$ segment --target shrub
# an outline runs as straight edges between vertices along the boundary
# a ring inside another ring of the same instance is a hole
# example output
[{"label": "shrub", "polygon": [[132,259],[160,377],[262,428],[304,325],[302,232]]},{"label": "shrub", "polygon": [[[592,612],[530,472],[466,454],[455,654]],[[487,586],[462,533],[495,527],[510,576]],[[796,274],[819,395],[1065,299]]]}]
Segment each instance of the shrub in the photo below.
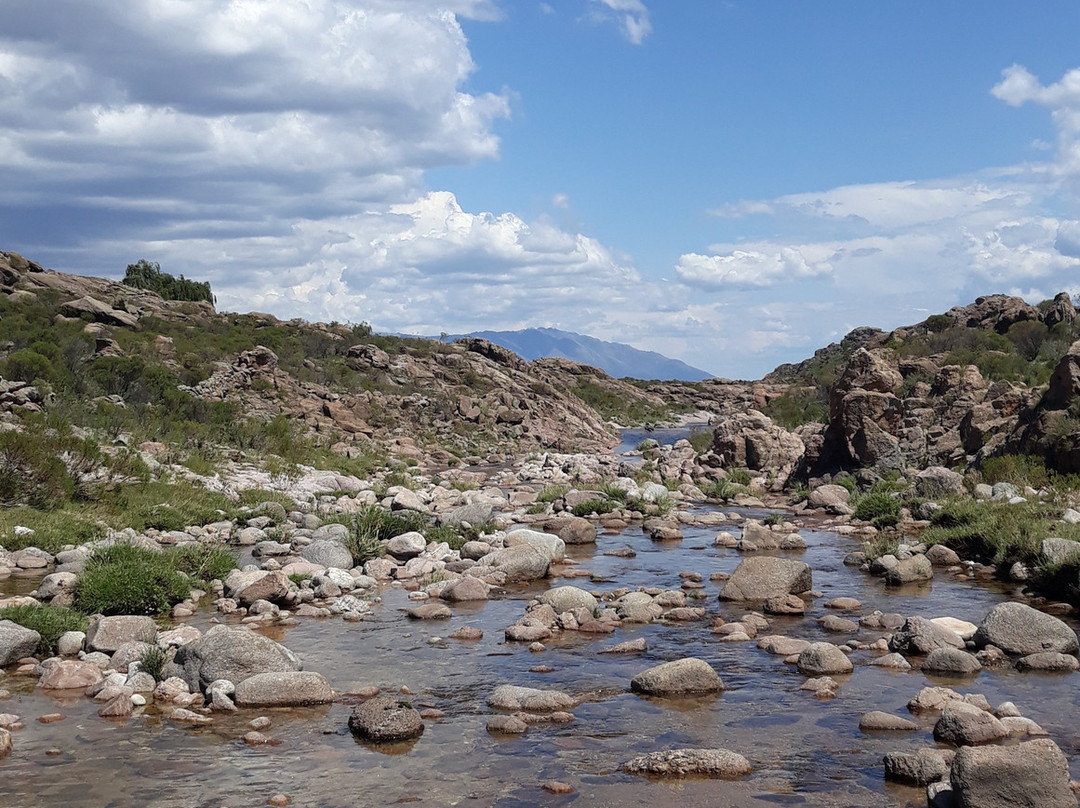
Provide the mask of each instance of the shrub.
[{"label": "shrub", "polygon": [[627,498],[628,494],[627,490],[611,482],[605,482],[596,488],[605,498],[619,502],[625,502]]},{"label": "shrub", "polygon": [[31,383],[37,380],[49,380],[52,375],[52,364],[49,358],[32,349],[28,348],[12,352],[3,363],[1,375],[5,378]]},{"label": "shrub", "polygon": [[76,583],[75,596],[75,608],[87,614],[139,614],[152,615],[164,613],[173,605],[188,597],[191,587],[189,580],[176,568],[167,554],[126,544],[118,544],[95,550],[87,560],[84,570]]},{"label": "shrub", "polygon": [[713,433],[710,429],[702,427],[692,427],[688,439],[697,454],[701,454],[711,450],[713,443]]},{"label": "shrub", "polygon": [[428,526],[428,519],[422,514],[411,511],[404,511],[393,513],[372,504],[363,508],[346,523],[350,529],[346,539],[346,543],[353,555],[355,564],[359,565],[371,559],[386,554],[383,542],[403,533],[414,531],[423,532]]},{"label": "shrub", "polygon": [[62,459],[58,456],[60,449],[58,444],[35,431],[21,431],[10,430],[0,432],[0,504],[9,506],[21,504],[44,510],[56,508],[74,494],[75,486]]},{"label": "shrub", "polygon": [[744,491],[744,487],[732,481],[731,476],[715,480],[715,481],[703,489],[707,498],[722,501],[728,501]]},{"label": "shrub", "polygon": [[41,637],[37,652],[48,657],[56,652],[57,642],[62,634],[69,631],[85,631],[88,624],[87,616],[70,608],[33,604],[8,607],[0,609],[0,620],[6,619],[39,633]]},{"label": "shrub", "polygon": [[752,476],[750,470],[743,468],[745,469],[734,469],[729,471],[727,478],[734,484],[742,486],[749,486],[752,480]]},{"label": "shrub", "polygon": [[158,682],[162,681],[164,667],[167,660],[166,655],[163,649],[156,645],[148,645],[143,651],[140,657],[140,669],[149,674]]},{"label": "shrub", "polygon": [[878,528],[895,525],[899,522],[901,514],[900,503],[890,495],[884,492],[872,492],[859,497],[854,508],[854,517],[859,520],[868,521]]},{"label": "shrub", "polygon": [[157,293],[166,300],[215,302],[209,282],[198,282],[186,279],[182,274],[177,278],[162,271],[159,263],[141,259],[137,262],[127,266],[123,283],[136,288],[146,289]]},{"label": "shrub", "polygon": [[764,413],[779,425],[787,429],[793,429],[808,423],[816,422],[823,423],[828,420],[828,411],[823,388],[803,387],[791,387],[778,397],[769,402],[764,408]]},{"label": "shrub", "polygon": [[783,514],[778,512],[774,512],[767,515],[762,521],[764,525],[771,526],[776,526],[781,525],[785,522],[785,518]]},{"label": "shrub", "polygon": [[580,517],[584,517],[594,513],[599,514],[608,513],[615,510],[619,504],[608,499],[592,499],[580,503],[574,506],[571,510],[574,515]]}]

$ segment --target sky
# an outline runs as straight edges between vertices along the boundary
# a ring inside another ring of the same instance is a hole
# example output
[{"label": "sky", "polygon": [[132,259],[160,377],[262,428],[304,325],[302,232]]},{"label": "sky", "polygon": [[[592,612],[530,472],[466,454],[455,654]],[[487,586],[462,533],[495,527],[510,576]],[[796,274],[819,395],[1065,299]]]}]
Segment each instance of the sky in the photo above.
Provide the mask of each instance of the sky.
[{"label": "sky", "polygon": [[220,309],[370,325],[379,331],[425,335],[549,326],[657,351],[723,377],[757,379],[782,362],[799,361],[858,326],[899,327],[995,292],[1039,300],[1080,289],[1080,3],[800,2],[793,0],[268,0],[0,0],[0,245],[60,271],[119,278],[136,259],[158,261],[164,271],[211,283]]}]

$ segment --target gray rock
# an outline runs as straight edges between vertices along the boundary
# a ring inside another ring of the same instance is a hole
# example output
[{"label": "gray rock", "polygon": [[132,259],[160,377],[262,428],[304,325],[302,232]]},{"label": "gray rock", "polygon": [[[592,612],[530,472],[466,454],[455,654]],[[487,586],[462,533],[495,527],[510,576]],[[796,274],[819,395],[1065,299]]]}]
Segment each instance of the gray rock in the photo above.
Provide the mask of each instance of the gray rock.
[{"label": "gray rock", "polygon": [[119,616],[97,617],[91,619],[86,634],[86,648],[90,651],[100,651],[112,655],[125,643],[136,642],[156,644],[158,626],[152,617],[144,616],[123,615]]},{"label": "gray rock", "polygon": [[443,600],[451,602],[464,602],[489,600],[488,585],[476,577],[466,575],[447,584],[441,591],[439,597]]},{"label": "gray rock", "polygon": [[1075,655],[1053,652],[1041,652],[1022,657],[1016,661],[1016,668],[1021,671],[1072,672],[1080,669],[1080,662]]},{"label": "gray rock", "polygon": [[834,511],[841,505],[850,505],[851,495],[849,491],[841,485],[828,484],[817,487],[810,492],[807,502],[808,507],[816,509],[822,509]]},{"label": "gray rock", "polygon": [[941,676],[969,677],[978,673],[981,669],[981,665],[974,655],[957,648],[944,647],[935,649],[928,654],[922,666],[922,671]]},{"label": "gray rock", "polygon": [[960,559],[956,552],[950,548],[942,544],[934,544],[926,551],[926,556],[933,566],[947,567],[956,565],[960,563]]},{"label": "gray rock", "polygon": [[810,567],[804,563],[796,560],[763,556],[742,559],[719,594],[722,600],[743,601],[763,601],[769,598],[806,592],[812,588],[812,572]]},{"label": "gray rock", "polygon": [[1028,655],[1046,651],[1074,654],[1078,651],[1078,636],[1069,626],[1059,619],[1019,602],[1005,602],[997,605],[989,612],[980,624],[973,639],[976,645],[980,647],[991,644],[1010,654]]},{"label": "gray rock", "polygon": [[166,678],[176,676],[184,680],[193,692],[202,691],[213,682],[220,679],[226,679],[236,684],[259,673],[297,671],[302,669],[302,663],[290,650],[268,638],[246,629],[233,629],[219,624],[194,641],[179,647],[173,660],[166,664],[163,674]]},{"label": "gray rock", "polygon": [[655,696],[675,696],[716,693],[725,689],[721,678],[707,662],[696,658],[686,658],[655,666],[639,673],[631,680],[631,690],[637,693]]},{"label": "gray rock", "polygon": [[933,734],[936,741],[961,746],[968,746],[995,742],[1009,737],[1009,731],[997,718],[987,711],[960,702],[948,705],[934,726]]},{"label": "gray rock", "polygon": [[949,761],[944,750],[934,749],[921,749],[914,753],[906,753],[894,752],[886,754],[884,758],[885,780],[920,785],[924,785],[941,780],[949,774]]},{"label": "gray rock", "polygon": [[557,563],[563,560],[565,553],[565,541],[553,534],[522,528],[507,533],[504,542],[507,549],[523,546],[531,547],[545,554],[550,563]]},{"label": "gray rock", "polygon": [[528,545],[518,545],[497,550],[483,557],[474,569],[476,574],[481,577],[494,572],[500,573],[508,583],[536,580],[547,576],[550,568],[551,560],[550,555],[544,551]]},{"label": "gray rock", "polygon": [[491,522],[493,517],[493,509],[491,504],[487,503],[474,502],[455,508],[442,516],[439,521],[442,525],[453,526],[460,526],[464,523],[474,528],[478,528]]},{"label": "gray rock", "polygon": [[964,477],[960,474],[942,466],[933,466],[920,471],[915,478],[916,491],[921,498],[936,499],[964,491]]},{"label": "gray rock", "polygon": [[84,632],[78,631],[70,631],[62,633],[57,642],[57,651],[59,655],[67,657],[72,656],[77,656],[83,649],[86,636]]},{"label": "gray rock", "polygon": [[41,639],[40,633],[24,627],[9,620],[0,620],[0,668],[10,665],[23,658],[33,656]]},{"label": "gray rock", "polygon": [[299,554],[302,559],[326,568],[339,568],[345,570],[350,569],[353,565],[353,557],[351,551],[340,542],[328,539],[314,541],[302,549]]},{"label": "gray rock", "polygon": [[797,665],[800,672],[813,676],[830,675],[850,673],[854,668],[848,656],[834,644],[823,642],[816,642],[811,644],[799,654]]},{"label": "gray rock", "polygon": [[901,716],[881,711],[870,711],[861,716],[859,722],[859,729],[865,731],[913,731],[919,728],[916,723]]},{"label": "gray rock", "polygon": [[758,639],[757,647],[769,654],[787,657],[800,653],[809,647],[810,643],[806,640],[778,635],[769,635]]},{"label": "gray rock", "polygon": [[558,615],[579,608],[583,608],[591,612],[597,607],[598,603],[595,597],[590,593],[580,588],[568,585],[555,588],[540,594],[537,598],[541,603],[550,605]]},{"label": "gray rock", "polygon": [[1068,761],[1056,744],[1046,738],[1006,747],[964,748],[958,751],[952,765],[950,779],[959,808],[1077,808],[1077,799],[1071,788]]},{"label": "gray rock", "polygon": [[910,558],[901,560],[885,572],[885,582],[887,586],[900,586],[905,584],[931,580],[933,576],[933,567],[929,559],[925,555],[917,554]]},{"label": "gray rock", "polygon": [[78,577],[73,572],[54,572],[44,577],[37,588],[37,599],[44,601],[49,601],[60,594],[73,592]]},{"label": "gray rock", "polygon": [[630,773],[663,776],[685,777],[689,775],[731,779],[747,776],[752,772],[752,767],[745,757],[732,751],[724,749],[678,749],[655,752],[635,758],[621,765],[621,770]]},{"label": "gray rock", "polygon": [[412,531],[394,537],[388,540],[385,545],[387,553],[398,559],[409,559],[420,555],[426,548],[427,542],[424,536],[418,532]]},{"label": "gray rock", "polygon": [[597,536],[596,524],[585,518],[565,514],[544,524],[545,530],[558,536],[568,545],[595,544]]},{"label": "gray rock", "polygon": [[904,654],[927,655],[935,649],[949,647],[963,649],[965,645],[964,641],[956,632],[942,627],[925,618],[919,617],[912,617],[907,619],[901,627],[893,633],[889,641],[889,650]]},{"label": "gray rock", "polygon": [[488,700],[488,705],[496,709],[513,710],[519,710],[542,713],[569,710],[576,706],[576,701],[566,693],[554,690],[544,690],[507,684],[496,687]]},{"label": "gray rock", "polygon": [[360,737],[377,743],[402,741],[416,738],[423,734],[424,724],[419,712],[407,701],[393,696],[384,695],[373,698],[355,707],[349,719],[348,725],[351,732]]},{"label": "gray rock", "polygon": [[234,701],[238,707],[285,707],[311,705],[328,703],[333,700],[333,692],[327,680],[320,673],[301,671],[289,671],[287,672],[270,672],[257,674],[242,681],[236,685]]}]

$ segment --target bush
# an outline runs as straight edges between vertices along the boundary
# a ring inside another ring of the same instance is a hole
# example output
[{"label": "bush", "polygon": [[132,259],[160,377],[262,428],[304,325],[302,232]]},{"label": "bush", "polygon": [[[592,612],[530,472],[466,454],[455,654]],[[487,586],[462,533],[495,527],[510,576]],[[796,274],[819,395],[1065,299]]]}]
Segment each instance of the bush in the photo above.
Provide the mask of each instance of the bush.
[{"label": "bush", "polygon": [[709,451],[713,445],[713,434],[712,430],[702,427],[693,427],[690,431],[688,439],[697,454],[702,454]]},{"label": "bush", "polygon": [[380,557],[386,553],[383,542],[401,534],[414,531],[423,532],[428,528],[428,520],[425,515],[411,511],[391,512],[372,504],[365,507],[346,523],[350,529],[345,542],[354,556],[354,563],[360,565],[372,558]]},{"label": "bush", "polygon": [[731,476],[715,480],[715,481],[703,489],[707,498],[726,502],[732,499],[737,495],[744,492],[744,486],[738,484],[732,481]]},{"label": "bush", "polygon": [[178,278],[161,271],[159,263],[141,259],[137,262],[127,266],[123,283],[133,287],[154,291],[166,300],[215,302],[209,282],[198,282],[185,279],[183,275]]},{"label": "bush", "polygon": [[68,608],[35,604],[15,606],[0,609],[0,620],[6,619],[39,633],[41,637],[38,647],[38,653],[44,656],[55,655],[58,639],[67,631],[85,631],[89,622],[86,615]]},{"label": "bush", "polygon": [[569,486],[561,484],[548,484],[537,494],[537,502],[546,503],[552,503],[564,496],[569,490]]},{"label": "bush", "polygon": [[149,674],[158,682],[162,681],[164,667],[167,660],[166,655],[163,649],[156,645],[150,645],[145,648],[140,656],[140,669]]},{"label": "bush", "polygon": [[618,508],[618,503],[608,499],[592,499],[580,503],[574,506],[571,510],[574,515],[578,517],[585,517],[591,514],[599,514],[608,513]]},{"label": "bush", "polygon": [[43,510],[49,510],[57,507],[68,499],[75,491],[75,484],[68,472],[67,467],[59,455],[61,448],[58,443],[35,431],[21,431],[9,430],[0,432],[0,503],[5,506],[26,505]]},{"label": "bush", "polygon": [[106,615],[131,614],[153,615],[165,613],[170,607],[188,597],[192,583],[180,572],[167,554],[126,544],[117,544],[112,546],[95,550],[88,559],[75,588],[75,608],[87,614],[99,613]]},{"label": "bush", "polygon": [[825,423],[828,419],[828,409],[824,388],[800,387],[791,387],[778,397],[769,402],[764,408],[764,413],[777,424],[789,430],[812,422]]},{"label": "bush", "polygon": [[870,522],[879,529],[883,527],[896,525],[900,521],[901,511],[900,503],[890,495],[884,492],[872,492],[859,497],[854,508],[854,518]]},{"label": "bush", "polygon": [[742,486],[750,486],[752,479],[752,475],[748,469],[733,469],[728,472],[727,478],[734,484]]}]

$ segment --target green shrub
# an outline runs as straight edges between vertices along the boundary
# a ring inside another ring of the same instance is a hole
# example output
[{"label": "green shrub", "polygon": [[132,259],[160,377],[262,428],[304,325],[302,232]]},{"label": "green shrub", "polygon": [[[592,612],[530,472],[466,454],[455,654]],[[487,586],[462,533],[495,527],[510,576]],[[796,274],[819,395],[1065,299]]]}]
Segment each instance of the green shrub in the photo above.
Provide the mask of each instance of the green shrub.
[{"label": "green shrub", "polygon": [[710,429],[702,427],[693,427],[690,431],[688,439],[697,454],[702,454],[711,450],[713,443],[713,433]]},{"label": "green shrub", "polygon": [[748,486],[751,484],[752,478],[751,472],[747,469],[743,468],[741,469],[733,469],[727,472],[727,477],[733,484],[743,486]]},{"label": "green shrub", "polygon": [[70,631],[85,631],[89,622],[86,615],[69,608],[36,604],[7,607],[0,610],[0,620],[10,620],[24,627],[38,632],[41,637],[37,650],[39,654],[46,656],[55,654],[58,640],[63,633]]},{"label": "green shrub", "polygon": [[588,516],[592,514],[602,514],[611,512],[619,507],[618,503],[608,499],[592,499],[580,503],[572,507],[571,511],[575,516],[582,517]]},{"label": "green shrub", "polygon": [[784,524],[785,520],[784,514],[777,512],[769,514],[763,518],[762,523],[768,526],[778,526]]},{"label": "green shrub", "polygon": [[173,605],[188,597],[192,584],[176,567],[167,554],[126,544],[117,544],[112,546],[95,550],[87,560],[85,567],[76,584],[75,593],[75,608],[87,614],[101,613],[105,615],[134,614],[154,615],[164,613]]},{"label": "green shrub", "polygon": [[158,682],[162,681],[163,677],[163,671],[167,658],[163,649],[156,645],[148,645],[143,651],[140,657],[140,669],[149,674]]},{"label": "green shrub", "polygon": [[[55,555],[67,545],[76,545],[103,538],[105,534],[104,526],[78,511],[64,510],[42,511],[28,506],[0,509],[0,543],[7,551],[14,551],[33,546]],[[34,530],[32,535],[15,535],[14,528],[17,524]]]},{"label": "green shrub", "polygon": [[737,495],[745,491],[744,486],[737,484],[729,476],[714,481],[703,489],[707,498],[724,502],[732,500]]},{"label": "green shrub", "polygon": [[30,348],[13,351],[4,361],[0,373],[5,378],[30,383],[39,380],[49,380],[52,376],[52,363],[48,357]]},{"label": "green shrub", "polygon": [[6,430],[0,433],[0,504],[5,506],[26,505],[43,510],[54,509],[69,499],[75,492],[75,482],[71,477],[65,464],[59,455],[63,448],[59,441],[50,439],[36,430],[21,431]]},{"label": "green shrub", "polygon": [[896,525],[900,521],[901,511],[900,503],[890,495],[884,492],[870,492],[858,498],[856,502],[853,515],[857,519],[870,522],[877,528]]},{"label": "green shrub", "polygon": [[828,419],[828,408],[824,389],[812,387],[791,387],[778,397],[769,402],[764,408],[764,413],[776,423],[787,429],[793,429],[809,423],[825,423]]},{"label": "green shrub", "polygon": [[605,482],[597,487],[598,491],[603,494],[605,498],[617,502],[625,502],[627,498],[628,494],[627,490],[611,482]]},{"label": "green shrub", "polygon": [[346,543],[353,555],[355,564],[360,565],[373,558],[383,556],[385,552],[384,541],[407,532],[424,532],[428,527],[428,520],[425,515],[412,511],[391,512],[372,504],[363,508],[346,523],[349,528]]},{"label": "green shrub", "polygon": [[141,259],[137,262],[127,266],[123,283],[133,287],[154,291],[166,300],[215,302],[209,282],[198,282],[185,279],[182,273],[178,278],[161,271],[159,263]]}]

